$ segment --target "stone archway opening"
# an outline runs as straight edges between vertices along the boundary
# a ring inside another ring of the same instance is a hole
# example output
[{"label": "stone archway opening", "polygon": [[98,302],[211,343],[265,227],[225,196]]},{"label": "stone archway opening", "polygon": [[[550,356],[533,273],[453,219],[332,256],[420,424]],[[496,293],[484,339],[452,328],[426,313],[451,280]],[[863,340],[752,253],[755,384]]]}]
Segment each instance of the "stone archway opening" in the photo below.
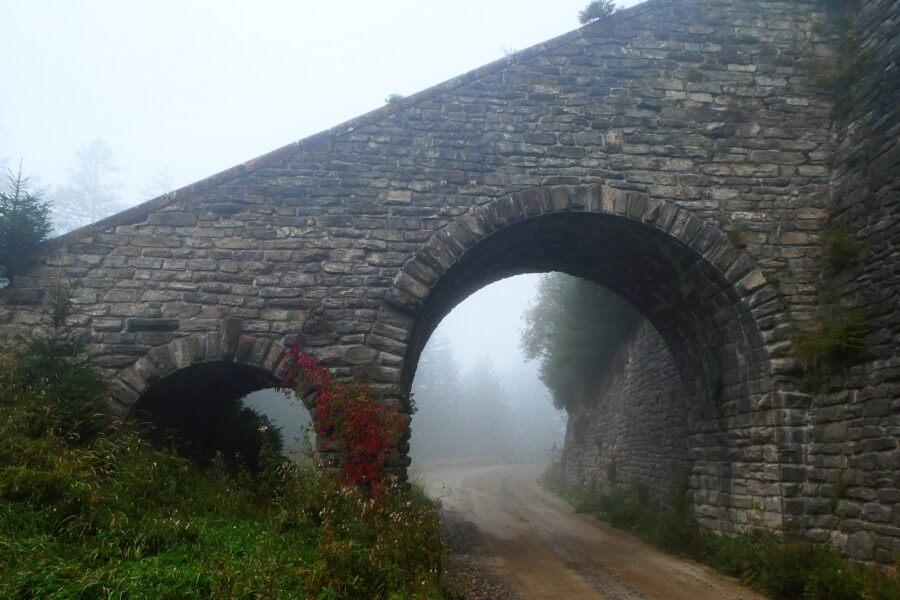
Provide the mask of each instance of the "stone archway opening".
[{"label": "stone archway opening", "polygon": [[751,396],[749,383],[766,375],[761,353],[762,339],[748,305],[742,302],[733,284],[693,247],[654,227],[625,217],[604,214],[563,212],[518,221],[494,232],[470,248],[442,274],[430,290],[412,329],[404,376],[415,374],[415,363],[435,327],[450,310],[475,291],[499,279],[524,273],[557,271],[592,281],[615,292],[638,310],[660,334],[677,363],[685,391],[699,403]]},{"label": "stone archway opening", "polygon": [[[525,466],[539,470],[551,469],[552,477],[608,495],[631,496],[636,486],[651,500],[666,504],[684,490],[689,465],[687,396],[670,351],[654,327],[606,289],[585,280],[556,272],[518,275],[489,284],[468,297],[443,318],[423,350],[412,387],[416,407],[410,438],[411,472],[430,484],[437,476],[454,477],[449,465],[457,465],[460,471],[490,465]],[[539,321],[558,319],[552,326],[563,340],[578,340],[577,349],[555,344],[557,355],[543,364],[543,358],[527,359],[521,341],[530,309],[539,305]],[[574,386],[560,380],[567,375],[583,378]],[[559,313],[563,305],[568,305],[568,315]]]},{"label": "stone archway opening", "polygon": [[[205,464],[219,456],[231,468],[247,467],[252,473],[259,468],[259,454],[263,444],[269,444],[273,449],[297,460],[303,452],[295,450],[303,433],[302,426],[309,421],[308,410],[290,394],[275,390],[280,382],[273,374],[253,365],[224,361],[196,363],[177,370],[153,382],[133,406],[131,414],[139,420],[150,424],[153,438],[175,444],[181,454]],[[290,426],[297,424],[297,431],[291,431]]]},{"label": "stone archway opening", "polygon": [[[477,207],[434,236],[402,270],[385,314],[394,324],[408,323],[407,345],[401,379],[405,387],[412,382],[422,350],[441,319],[470,294],[495,281],[518,274],[558,271],[597,283],[625,299],[640,312],[671,358],[674,384],[653,392],[661,406],[682,406],[685,469],[695,514],[703,525],[729,531],[747,523],[777,530],[782,527],[784,487],[766,463],[796,461],[794,430],[798,422],[794,415],[772,422],[771,402],[776,381],[766,336],[776,327],[780,300],[747,256],[715,227],[674,204],[637,193],[626,193],[598,186],[579,188],[564,187],[523,192]],[[644,456],[647,470],[662,469],[651,452]],[[609,464],[608,472],[621,474],[620,464]],[[759,427],[767,419],[769,427]]]}]

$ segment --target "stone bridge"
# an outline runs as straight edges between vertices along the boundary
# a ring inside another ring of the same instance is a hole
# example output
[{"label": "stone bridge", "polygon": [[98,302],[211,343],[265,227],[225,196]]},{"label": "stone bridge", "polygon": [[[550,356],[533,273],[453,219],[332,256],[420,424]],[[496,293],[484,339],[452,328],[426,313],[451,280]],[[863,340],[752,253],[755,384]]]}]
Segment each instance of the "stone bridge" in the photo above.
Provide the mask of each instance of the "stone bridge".
[{"label": "stone bridge", "polygon": [[[528,272],[564,271],[603,284],[633,303],[658,333],[677,375],[670,401],[684,407],[684,452],[695,511],[710,527],[731,531],[748,523],[775,530],[798,526],[823,539],[830,536],[860,558],[884,560],[900,543],[897,431],[897,204],[896,36],[897,2],[870,2],[859,35],[887,75],[837,119],[834,92],[822,82],[821,70],[842,66],[840,12],[817,0],[652,0],[479,69],[47,243],[33,267],[0,294],[0,321],[5,338],[44,326],[39,306],[50,287],[67,286],[74,294],[73,325],[90,339],[89,355],[112,382],[111,411],[124,416],[138,403],[243,394],[277,382],[285,349],[310,313],[323,320],[304,344],[338,374],[358,374],[377,383],[400,412],[421,351],[437,323],[467,295],[500,278]],[[820,306],[820,235],[833,215],[843,215],[872,249],[865,263],[837,282],[843,293],[873,292],[871,349],[823,393],[812,394],[793,351],[798,330],[815,320]],[[857,495],[836,499],[837,480]]]}]

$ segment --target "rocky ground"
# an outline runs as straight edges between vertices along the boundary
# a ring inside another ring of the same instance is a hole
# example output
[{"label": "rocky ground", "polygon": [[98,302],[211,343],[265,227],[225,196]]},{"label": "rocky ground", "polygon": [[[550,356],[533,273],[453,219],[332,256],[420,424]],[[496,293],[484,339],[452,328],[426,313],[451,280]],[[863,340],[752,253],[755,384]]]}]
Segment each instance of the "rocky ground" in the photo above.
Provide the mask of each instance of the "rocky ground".
[{"label": "rocky ground", "polygon": [[523,600],[511,590],[508,583],[496,574],[489,568],[490,558],[485,549],[482,535],[474,524],[465,520],[460,513],[448,509],[444,513],[442,533],[449,550],[444,565],[444,576],[451,589],[467,600]]}]

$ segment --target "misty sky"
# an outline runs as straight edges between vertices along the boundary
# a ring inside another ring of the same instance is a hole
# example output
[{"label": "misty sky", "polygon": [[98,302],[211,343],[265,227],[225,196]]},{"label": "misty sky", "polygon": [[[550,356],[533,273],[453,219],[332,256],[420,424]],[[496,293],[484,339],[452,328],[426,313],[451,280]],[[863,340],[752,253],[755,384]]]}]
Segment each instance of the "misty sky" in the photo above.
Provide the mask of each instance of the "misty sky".
[{"label": "misty sky", "polygon": [[[456,0],[452,2],[405,0],[327,2],[308,0],[237,2],[230,0],[0,0],[0,99],[0,162],[13,169],[23,160],[23,172],[41,187],[64,184],[76,150],[101,137],[117,153],[123,200],[133,205],[147,198],[140,193],[161,170],[168,170],[173,188],[187,184],[382,106],[390,93],[408,95],[578,27],[577,14],[588,0]],[[464,364],[488,353],[499,366],[517,347],[520,314],[533,294],[535,276],[505,281],[482,291],[448,317],[444,325],[457,357]],[[619,1],[619,5],[633,6],[638,0]]]},{"label": "misty sky", "polygon": [[507,50],[524,48],[577,28],[577,14],[587,0],[457,0],[448,3],[425,0],[345,0],[338,2],[299,0],[236,2],[232,0],[0,0],[0,98],[0,159],[14,167],[22,158],[25,172],[44,185],[64,183],[76,150],[96,138],[103,138],[117,154],[126,202],[141,201],[140,191],[161,169],[168,168],[175,186],[187,184],[382,106],[389,93],[411,94],[502,57]]},{"label": "misty sky", "polygon": [[531,274],[504,279],[481,289],[459,305],[441,322],[436,333],[442,333],[448,338],[457,360],[466,368],[474,362],[488,356],[497,367],[504,367],[507,362],[521,360],[518,350],[519,330],[522,324],[521,317],[534,295],[539,275]]}]

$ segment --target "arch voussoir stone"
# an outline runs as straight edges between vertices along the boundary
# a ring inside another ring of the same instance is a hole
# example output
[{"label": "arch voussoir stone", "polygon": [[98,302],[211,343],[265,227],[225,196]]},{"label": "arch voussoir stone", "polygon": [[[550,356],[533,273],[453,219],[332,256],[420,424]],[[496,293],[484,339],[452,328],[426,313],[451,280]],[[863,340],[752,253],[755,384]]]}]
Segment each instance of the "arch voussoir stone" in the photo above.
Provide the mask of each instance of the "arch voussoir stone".
[{"label": "arch voussoir stone", "polygon": [[538,216],[543,213],[540,201],[540,195],[535,188],[515,193],[522,207],[522,212],[525,218],[530,218]]},{"label": "arch voussoir stone", "polygon": [[648,197],[646,193],[638,192],[628,192],[626,195],[626,208],[625,215],[636,220],[642,220],[647,207]]},{"label": "arch voussoir stone", "polygon": [[573,206],[574,210],[586,212],[596,212],[599,206],[600,192],[600,187],[597,183],[593,185],[581,186],[575,186],[572,193],[573,201]]},{"label": "arch voussoir stone", "polygon": [[727,275],[733,267],[740,259],[743,254],[742,250],[733,244],[722,234],[718,232],[714,244],[703,257],[711,264],[722,274],[725,279],[730,281]]},{"label": "arch voussoir stone", "polygon": [[189,337],[184,337],[173,340],[170,350],[176,369],[184,368],[192,363],[191,346]]},{"label": "arch voussoir stone", "polygon": [[438,281],[439,277],[438,273],[431,264],[419,256],[414,256],[403,265],[403,270],[415,279],[429,286],[433,285]]},{"label": "arch voussoir stone", "polygon": [[446,228],[447,235],[452,241],[464,251],[476,243],[479,239],[477,235],[461,221],[455,221]]},{"label": "arch voussoir stone", "polygon": [[697,234],[703,228],[704,223],[685,209],[680,209],[685,218],[679,222],[677,227],[673,227],[670,231],[671,235],[680,241],[686,246],[693,248],[692,242]]},{"label": "arch voussoir stone", "polygon": [[559,212],[566,211],[571,209],[571,198],[570,189],[566,186],[557,186],[550,189],[552,212]]},{"label": "arch voussoir stone", "polygon": [[454,223],[442,229],[436,234],[436,238],[440,240],[447,252],[452,256],[453,262],[456,262],[461,255],[466,251],[466,244],[455,235],[459,230],[459,226],[455,221]]},{"label": "arch voussoir stone", "polygon": [[250,353],[248,359],[248,364],[262,368],[269,349],[273,343],[273,340],[268,338],[258,338],[250,344]]}]

